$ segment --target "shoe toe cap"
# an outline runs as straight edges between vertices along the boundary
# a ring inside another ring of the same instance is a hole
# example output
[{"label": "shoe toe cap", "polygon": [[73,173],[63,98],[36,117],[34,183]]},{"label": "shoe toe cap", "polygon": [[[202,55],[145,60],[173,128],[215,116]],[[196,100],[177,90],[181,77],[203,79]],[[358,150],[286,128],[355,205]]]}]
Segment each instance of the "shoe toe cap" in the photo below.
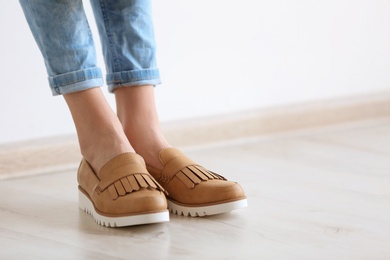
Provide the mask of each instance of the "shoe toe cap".
[{"label": "shoe toe cap", "polygon": [[96,202],[95,208],[102,214],[113,215],[120,215],[143,214],[163,211],[167,209],[167,202],[164,194],[157,190],[145,189],[141,189],[141,190],[124,195],[126,196],[121,196],[114,200],[110,198],[107,194],[101,194],[101,197],[95,200]]},{"label": "shoe toe cap", "polygon": [[245,199],[246,197],[245,193],[243,189],[238,183],[230,181],[220,180],[212,180],[206,181],[194,186],[195,187],[191,189],[179,183],[175,183],[172,179],[172,186],[176,188],[169,189],[169,195],[168,197],[180,203],[187,204],[196,205],[203,205],[220,203]]}]

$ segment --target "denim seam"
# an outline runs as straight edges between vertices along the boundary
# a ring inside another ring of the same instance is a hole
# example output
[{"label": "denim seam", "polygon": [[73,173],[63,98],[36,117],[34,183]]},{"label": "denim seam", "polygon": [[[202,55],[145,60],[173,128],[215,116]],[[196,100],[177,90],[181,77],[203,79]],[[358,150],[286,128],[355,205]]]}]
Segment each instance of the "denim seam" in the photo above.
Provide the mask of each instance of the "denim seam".
[{"label": "denim seam", "polygon": [[95,76],[87,77],[80,78],[76,80],[72,81],[68,81],[60,83],[61,84],[56,84],[55,88],[56,87],[62,87],[70,84],[74,84],[80,82],[92,79],[97,79],[102,77],[99,75]]},{"label": "denim seam", "polygon": [[[63,95],[64,93],[64,92],[60,90],[65,86],[57,86],[59,87],[55,87],[53,88],[55,92],[59,95]],[[101,87],[99,86],[86,86],[81,89],[77,91],[80,91],[86,89]],[[76,91],[68,91],[70,92],[66,92],[66,94],[69,93],[78,92]]]},{"label": "denim seam", "polygon": [[117,55],[114,47],[115,45],[112,39],[112,35],[111,33],[109,20],[107,14],[107,8],[105,5],[104,1],[101,0],[100,3],[101,8],[102,12],[102,17],[103,15],[105,29],[108,41],[110,53],[112,58],[113,63],[114,71],[120,71],[120,67],[118,61]]},{"label": "denim seam", "polygon": [[158,80],[157,78],[153,77],[146,77],[142,78],[133,78],[129,80],[125,81],[126,80],[115,81],[111,81],[108,83],[113,84],[121,84],[129,82],[132,82],[140,80],[148,80],[153,79]]},{"label": "denim seam", "polygon": [[145,80],[159,80],[160,78],[159,74],[158,69],[148,69],[143,71],[143,73],[140,71],[138,71],[142,73],[129,73],[132,71],[128,71],[112,73],[106,75],[106,79],[108,84],[120,84]]}]

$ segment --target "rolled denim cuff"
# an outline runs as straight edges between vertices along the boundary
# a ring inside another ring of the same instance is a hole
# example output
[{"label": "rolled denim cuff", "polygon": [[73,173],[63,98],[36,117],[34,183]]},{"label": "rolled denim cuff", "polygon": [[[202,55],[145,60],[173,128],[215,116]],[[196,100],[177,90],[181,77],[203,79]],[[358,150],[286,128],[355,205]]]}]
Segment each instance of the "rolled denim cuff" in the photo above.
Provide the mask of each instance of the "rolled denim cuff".
[{"label": "rolled denim cuff", "polygon": [[156,85],[161,83],[159,71],[158,69],[144,69],[140,70],[136,70],[119,72],[108,74],[107,73],[106,80],[109,92],[112,93],[118,88],[123,87],[133,86],[146,85]]},{"label": "rolled denim cuff", "polygon": [[71,93],[97,87],[101,87],[104,83],[102,73],[100,68],[94,68],[84,69],[54,76],[48,78],[49,80],[50,87],[52,91],[53,96]]}]

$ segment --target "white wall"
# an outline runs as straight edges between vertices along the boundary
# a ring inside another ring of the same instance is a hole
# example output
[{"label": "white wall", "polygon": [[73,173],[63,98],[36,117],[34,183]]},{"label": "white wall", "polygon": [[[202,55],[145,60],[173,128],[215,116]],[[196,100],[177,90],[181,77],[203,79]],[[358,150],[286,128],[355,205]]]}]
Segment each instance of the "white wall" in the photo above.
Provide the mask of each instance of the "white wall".
[{"label": "white wall", "polygon": [[[155,89],[161,120],[166,121],[276,106],[373,92],[390,91],[390,1],[366,0],[323,0],[319,1],[299,0],[248,0],[244,1],[222,0],[199,0],[195,1],[166,0],[154,2],[154,16],[158,46],[158,60],[164,84]],[[17,1],[0,1],[0,71],[1,75],[0,100],[0,144],[15,141],[74,133],[74,126],[62,97],[52,97],[47,83],[44,65]],[[86,1],[88,16],[92,14]],[[113,95],[107,95],[113,105]]]}]

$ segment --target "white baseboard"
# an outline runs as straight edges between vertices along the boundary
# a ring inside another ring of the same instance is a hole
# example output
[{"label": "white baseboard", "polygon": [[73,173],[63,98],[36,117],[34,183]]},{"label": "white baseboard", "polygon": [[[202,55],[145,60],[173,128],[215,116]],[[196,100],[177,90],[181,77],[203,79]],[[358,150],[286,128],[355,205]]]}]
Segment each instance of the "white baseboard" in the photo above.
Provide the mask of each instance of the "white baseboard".
[{"label": "white baseboard", "polygon": [[386,117],[390,117],[390,93],[382,93],[374,95],[357,96],[339,99],[325,100],[301,104],[289,105],[252,111],[248,111],[232,114],[195,119],[185,120],[163,124],[163,128],[168,138],[171,142],[180,146],[189,146],[198,144],[225,140],[257,135],[265,135],[283,132],[300,130],[327,126]]},{"label": "white baseboard", "polygon": [[[340,124],[390,117],[390,93],[382,93],[373,95],[358,96],[300,104],[290,105],[253,111],[248,111],[225,115],[163,123],[162,126],[168,140],[175,146],[180,148],[246,137],[265,135],[318,128]],[[0,146],[0,180],[9,178],[54,172],[77,168],[80,158],[80,154],[76,136],[65,136],[61,137],[10,144]]]}]

